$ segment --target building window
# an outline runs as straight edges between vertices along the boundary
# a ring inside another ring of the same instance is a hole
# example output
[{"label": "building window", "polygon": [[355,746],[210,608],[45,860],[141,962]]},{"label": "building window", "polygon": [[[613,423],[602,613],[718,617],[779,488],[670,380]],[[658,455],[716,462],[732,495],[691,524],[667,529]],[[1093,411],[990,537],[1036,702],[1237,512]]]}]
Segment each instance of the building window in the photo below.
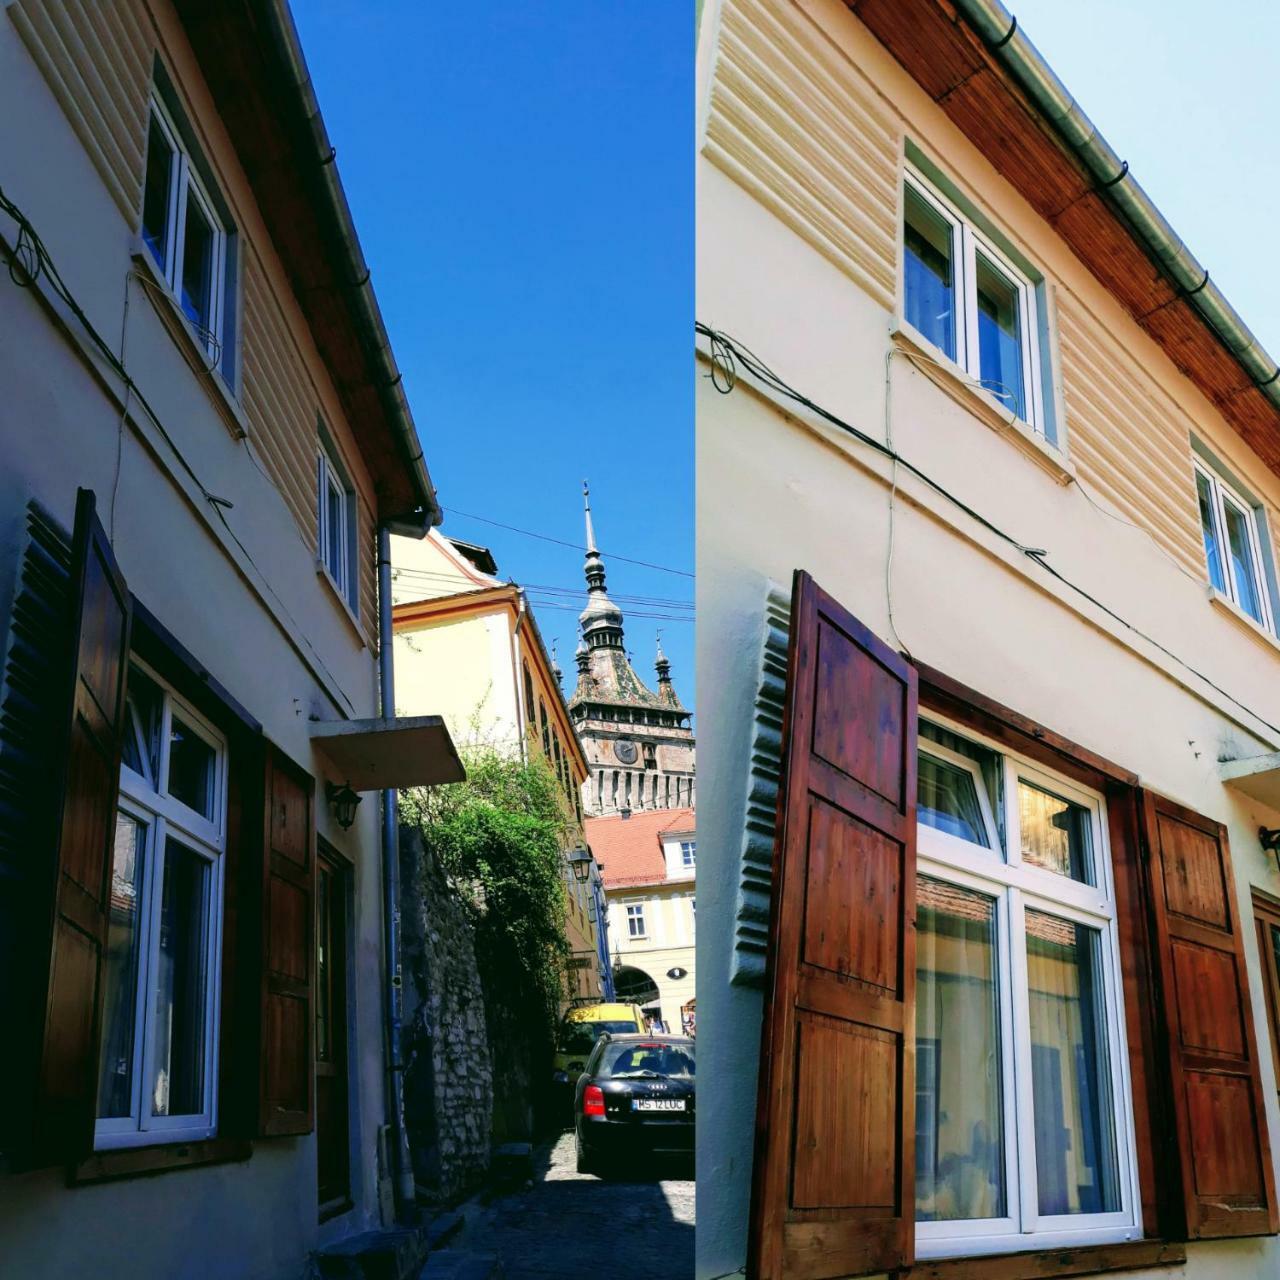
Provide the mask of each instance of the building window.
[{"label": "building window", "polygon": [[696,857],[696,841],[680,841],[680,847],[681,864],[684,869],[691,869],[695,867]]},{"label": "building window", "polygon": [[633,939],[641,939],[647,937],[647,932],[644,911],[644,904],[627,904],[626,909],[626,914],[628,929],[628,936]]},{"label": "building window", "polygon": [[142,212],[142,239],[213,363],[229,375],[230,361],[223,358],[224,339],[229,328],[222,322],[230,293],[228,271],[231,261],[228,233],[197,173],[171,113],[154,95],[151,101]]},{"label": "building window", "polygon": [[1267,997],[1268,1021],[1272,1036],[1273,1066],[1276,1088],[1280,1092],[1280,901],[1264,895],[1259,890],[1254,890],[1254,910],[1260,957]]},{"label": "building window", "polygon": [[534,729],[536,715],[533,684],[528,665],[526,661],[523,665],[523,675],[525,710],[527,732]]},{"label": "building window", "polygon": [[1035,430],[1044,433],[1036,286],[1002,253],[914,172],[907,174],[904,193],[904,319],[920,335],[958,365],[998,401]]},{"label": "building window", "polygon": [[922,1257],[993,1252],[1132,1238],[1137,1232],[1138,1208],[1116,925],[1104,804],[1100,796],[1024,760],[921,720],[918,762],[916,1209],[918,1251]]},{"label": "building window", "polygon": [[358,612],[358,590],[354,571],[355,553],[355,496],[327,443],[322,437],[317,466],[318,500],[318,549],[320,562],[337,591],[354,612]]},{"label": "building window", "polygon": [[1194,465],[1199,511],[1210,584],[1262,626],[1274,631],[1272,603],[1267,584],[1264,555],[1265,518],[1261,509],[1250,501],[1221,475],[1200,460],[1195,458]]},{"label": "building window", "polygon": [[215,1134],[220,950],[226,822],[226,752],[223,738],[146,669],[135,663],[129,670],[127,715],[112,867],[96,1133],[98,1149],[203,1139]]}]

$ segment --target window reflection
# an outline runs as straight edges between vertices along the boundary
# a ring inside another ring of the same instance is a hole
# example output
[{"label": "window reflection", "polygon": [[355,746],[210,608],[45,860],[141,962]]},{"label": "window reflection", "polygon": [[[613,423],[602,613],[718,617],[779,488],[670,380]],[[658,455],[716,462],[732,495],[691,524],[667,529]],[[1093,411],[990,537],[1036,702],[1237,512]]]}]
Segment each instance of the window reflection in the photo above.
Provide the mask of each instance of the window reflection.
[{"label": "window reflection", "polygon": [[908,185],[905,192],[904,262],[906,319],[915,329],[952,359],[956,358],[954,269],[952,227],[921,195]]},{"label": "window reflection", "polygon": [[1026,911],[1026,925],[1036,1157],[1039,1214],[1047,1216],[1119,1211],[1120,1207],[1114,1113],[1110,1087],[1102,993],[1101,938],[1099,931],[1034,910]]},{"label": "window reflection", "polygon": [[1000,1052],[995,957],[995,904],[991,898],[960,887],[921,877],[918,884],[917,954],[916,1217],[919,1221],[996,1218],[1006,1213],[1000,1073]]},{"label": "window reflection", "polygon": [[1025,862],[1084,883],[1094,884],[1091,852],[1089,811],[1082,806],[1056,796],[1020,778],[1018,788],[1022,858]]}]

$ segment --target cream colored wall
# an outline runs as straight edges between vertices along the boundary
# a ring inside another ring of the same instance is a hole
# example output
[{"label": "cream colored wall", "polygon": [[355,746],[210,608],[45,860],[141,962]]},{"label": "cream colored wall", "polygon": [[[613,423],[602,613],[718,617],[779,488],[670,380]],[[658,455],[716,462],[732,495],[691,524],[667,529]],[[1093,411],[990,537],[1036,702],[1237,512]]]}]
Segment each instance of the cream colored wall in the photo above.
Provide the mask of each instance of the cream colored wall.
[{"label": "cream colored wall", "polygon": [[454,550],[439,530],[433,530],[422,539],[392,536],[392,595],[394,605],[433,599],[500,584],[498,579],[482,574]]},{"label": "cream colored wall", "polygon": [[[1023,545],[1046,549],[1048,562],[1102,603],[1093,605],[901,469],[895,479],[892,572],[888,572],[892,469],[878,456],[791,404],[777,404],[741,381],[727,397],[697,378],[699,715],[718,729],[702,745],[700,765],[700,1025],[704,1076],[719,1083],[699,1101],[698,1276],[731,1272],[744,1261],[756,1082],[761,995],[729,984],[738,856],[745,819],[751,724],[765,594],[802,566],[885,641],[1140,774],[1143,784],[1228,824],[1240,914],[1247,922],[1249,885],[1280,891],[1275,861],[1258,847],[1258,824],[1278,825],[1280,816],[1221,784],[1217,761],[1280,748],[1280,649],[1236,616],[1208,603],[1196,528],[1188,435],[1193,427],[1275,509],[1280,485],[1143,333],[847,11],[833,0],[788,4],[735,0],[704,13],[704,39],[722,23],[721,81],[699,104],[709,129],[698,167],[698,318],[738,337],[793,386],[875,438],[891,433],[897,450]],[[1065,463],[990,428],[973,398],[894,355],[885,392],[894,315],[876,271],[886,232],[875,220],[884,203],[854,189],[870,172],[883,187],[883,131],[888,128],[899,163],[907,131],[1044,271],[1056,303],[1055,347],[1068,423]],[[1280,1268],[1280,1241],[1263,1239],[1189,1244],[1185,1274],[1193,1280],[1264,1280]],[[1275,1080],[1254,932],[1242,930],[1264,1081]],[[1097,501],[1156,537],[1101,514],[1070,479],[1073,468]],[[1280,1108],[1266,1089],[1273,1155],[1280,1155]],[[855,214],[869,248],[842,254]],[[741,153],[738,172],[718,154],[733,142]],[[716,57],[701,49],[703,72],[717,70]]]},{"label": "cream colored wall", "polygon": [[[696,993],[696,929],[692,883],[685,881],[677,884],[608,891],[609,935],[614,960],[641,969],[653,979],[658,988],[662,1018],[668,1031],[678,1033],[681,1028],[680,1009]],[[628,932],[626,904],[643,902],[648,935],[644,940],[632,939]],[[666,976],[672,968],[684,968],[686,976],[677,980]]]},{"label": "cream colored wall", "polygon": [[397,630],[394,643],[397,713],[407,715],[443,715],[456,743],[485,742],[506,750],[518,750],[520,735],[513,672],[509,615],[505,605],[479,617],[449,618],[417,628]]}]

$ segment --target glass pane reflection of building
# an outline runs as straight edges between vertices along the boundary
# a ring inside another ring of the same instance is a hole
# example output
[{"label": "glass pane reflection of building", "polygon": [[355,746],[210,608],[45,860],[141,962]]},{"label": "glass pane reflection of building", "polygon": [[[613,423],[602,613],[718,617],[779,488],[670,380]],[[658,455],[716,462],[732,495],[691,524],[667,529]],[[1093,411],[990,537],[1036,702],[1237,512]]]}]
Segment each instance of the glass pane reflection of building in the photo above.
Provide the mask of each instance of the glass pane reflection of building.
[{"label": "glass pane reflection of building", "polygon": [[998,1218],[1006,1214],[995,937],[995,904],[991,897],[922,876],[918,886],[917,954],[916,1215],[917,1221]]}]

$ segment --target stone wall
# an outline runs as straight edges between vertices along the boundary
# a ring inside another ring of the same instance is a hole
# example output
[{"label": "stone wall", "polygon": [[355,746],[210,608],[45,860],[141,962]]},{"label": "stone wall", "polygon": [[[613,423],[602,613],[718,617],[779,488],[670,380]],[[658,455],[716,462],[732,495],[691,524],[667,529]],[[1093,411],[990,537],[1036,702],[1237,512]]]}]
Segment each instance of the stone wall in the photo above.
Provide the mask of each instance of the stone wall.
[{"label": "stone wall", "polygon": [[489,1167],[494,1114],[493,1070],[486,1024],[485,1003],[470,925],[458,894],[416,829],[401,827],[402,927],[402,959],[404,974],[405,1111],[419,1196],[440,1202],[456,1199],[482,1180]]}]

